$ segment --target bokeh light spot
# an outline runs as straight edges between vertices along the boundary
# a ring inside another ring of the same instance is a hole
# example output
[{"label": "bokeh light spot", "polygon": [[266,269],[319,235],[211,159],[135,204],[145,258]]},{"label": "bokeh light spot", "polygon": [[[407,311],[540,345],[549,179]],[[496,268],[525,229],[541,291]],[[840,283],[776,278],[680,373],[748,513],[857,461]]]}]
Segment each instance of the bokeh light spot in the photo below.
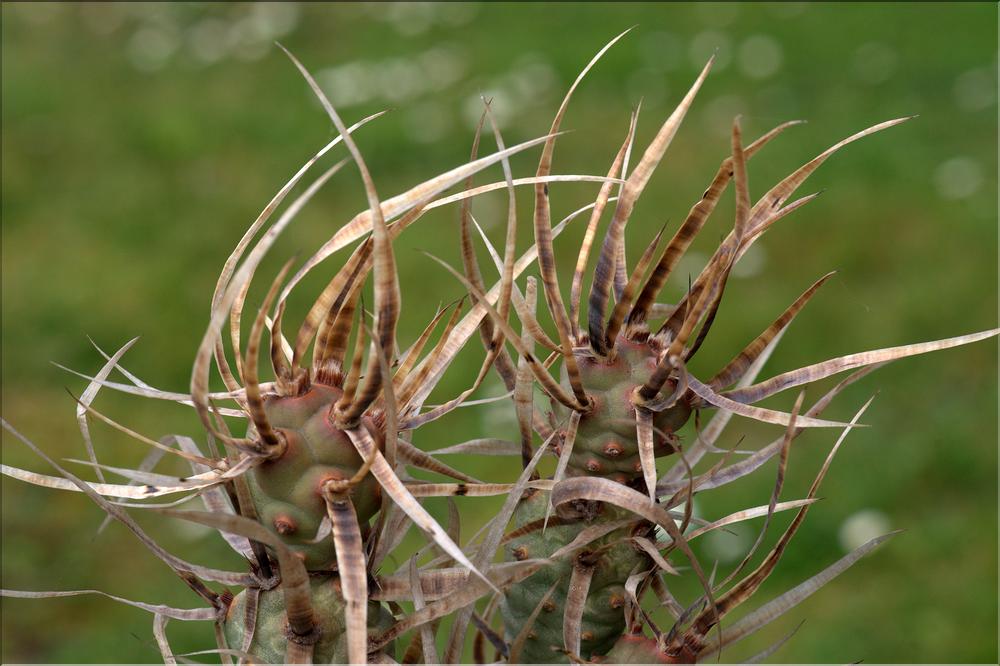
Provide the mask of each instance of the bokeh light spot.
[{"label": "bokeh light spot", "polygon": [[776,73],[781,67],[783,60],[783,54],[780,44],[770,36],[761,34],[748,37],[740,46],[738,56],[738,64],[741,70],[748,76],[755,79],[764,79]]},{"label": "bokeh light spot", "polygon": [[859,547],[872,539],[885,534],[891,531],[891,524],[888,516],[881,511],[874,509],[864,509],[851,515],[842,523],[838,533],[838,539],[843,550],[849,552]]},{"label": "bokeh light spot", "polygon": [[982,183],[982,174],[978,163],[971,158],[962,156],[951,159],[941,164],[934,173],[934,183],[940,195],[947,199],[964,199],[974,194],[979,188]]},{"label": "bokeh light spot", "polygon": [[955,101],[960,108],[967,111],[977,111],[987,108],[995,103],[997,98],[997,81],[996,74],[985,68],[977,68],[966,71],[957,77],[954,88]]},{"label": "bokeh light spot", "polygon": [[732,50],[729,37],[724,33],[712,30],[708,30],[699,33],[692,39],[689,49],[689,54],[692,64],[699,68],[703,67],[710,57],[715,54],[715,61],[712,69],[717,72],[725,69],[729,65],[732,58]]}]

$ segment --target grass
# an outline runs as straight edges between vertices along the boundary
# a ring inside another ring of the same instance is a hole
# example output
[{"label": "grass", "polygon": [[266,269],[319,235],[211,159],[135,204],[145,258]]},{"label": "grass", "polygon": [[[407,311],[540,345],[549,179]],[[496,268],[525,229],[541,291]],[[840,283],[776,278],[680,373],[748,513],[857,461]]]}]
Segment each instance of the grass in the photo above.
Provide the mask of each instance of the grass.
[{"label": "grass", "polygon": [[[509,145],[542,134],[572,77],[607,39],[629,25],[639,26],[593,70],[574,98],[556,154],[556,173],[603,173],[624,134],[630,109],[643,98],[637,145],[645,145],[715,47],[720,60],[633,217],[627,244],[633,259],[664,221],[673,230],[728,151],[728,123],[739,112],[748,138],[792,117],[811,121],[780,138],[749,165],[754,195],[835,141],[877,121],[917,113],[920,118],[851,146],[822,167],[806,187],[829,190],[767,236],[757,274],[732,282],[709,343],[699,354],[695,373],[715,370],[818,276],[836,267],[840,272],[799,318],[765,372],[771,373],[853,351],[946,337],[997,325],[996,5],[986,4],[508,4],[168,5],[5,3],[2,8],[3,415],[56,457],[78,457],[82,450],[65,385],[78,393],[83,384],[49,365],[52,360],[89,372],[102,364],[85,335],[110,350],[142,334],[126,365],[153,385],[184,391],[207,316],[212,285],[227,253],[268,197],[333,131],[291,65],[270,42],[279,38],[325,81],[348,123],[386,106],[394,111],[357,135],[382,195],[388,196],[466,159],[479,93],[492,96]],[[893,364],[846,393],[832,418],[846,418],[876,389],[881,392],[865,419],[872,428],[851,435],[824,486],[824,495],[759,600],[792,586],[841,555],[837,530],[852,513],[873,508],[906,531],[732,657],[746,657],[807,619],[799,633],[774,657],[782,661],[997,662],[997,555],[996,344],[990,343]],[[3,586],[25,589],[96,588],[146,601],[195,606],[195,597],[116,525],[95,537],[102,516],[83,498],[3,480]],[[157,657],[148,617],[98,598],[3,602],[2,661],[150,661]],[[421,248],[456,263],[455,210],[436,211],[397,244],[405,308],[399,338],[410,342],[437,306],[461,294],[460,286],[416,251]],[[312,250],[366,203],[357,175],[345,169],[304,212],[262,271],[269,276],[290,252]],[[183,408],[107,394],[97,405],[145,434],[200,433],[196,417]],[[433,449],[464,437],[514,435],[512,413],[464,411],[420,430],[415,443]],[[214,538],[173,523],[151,527],[189,559],[238,568]],[[792,455],[789,494],[805,488],[833,439],[813,432]],[[718,516],[750,497],[765,502],[772,479],[762,474],[698,504],[705,516]],[[96,423],[94,436],[103,459],[135,463],[144,455],[134,444]],[[704,258],[731,223],[731,201],[726,200],[694,249]],[[554,215],[566,214],[592,197],[594,188],[575,185],[553,190]],[[464,386],[481,353],[471,345],[440,388],[448,396]],[[179,651],[209,647],[210,631],[174,622],[170,630]],[[477,202],[476,212],[498,240],[504,212],[503,194]],[[21,446],[4,436],[3,462],[49,472]],[[470,535],[498,503],[483,499],[462,504]],[[319,274],[290,302],[288,322],[301,315],[326,276]],[[568,276],[582,228],[556,242],[563,276]],[[728,437],[769,442],[775,431],[739,421]],[[489,461],[468,460],[463,468],[490,478],[508,478]],[[513,161],[517,173],[531,172],[537,151]],[[521,195],[522,221],[530,218],[530,196]],[[668,285],[669,297],[683,289],[683,278]],[[787,410],[794,395],[774,402]]]}]

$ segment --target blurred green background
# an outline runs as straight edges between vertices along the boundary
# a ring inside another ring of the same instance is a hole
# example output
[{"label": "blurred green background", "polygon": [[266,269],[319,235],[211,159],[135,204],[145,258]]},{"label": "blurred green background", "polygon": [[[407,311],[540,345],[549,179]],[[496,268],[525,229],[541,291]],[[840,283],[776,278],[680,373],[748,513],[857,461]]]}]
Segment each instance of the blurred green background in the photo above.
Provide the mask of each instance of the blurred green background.
[{"label": "blurred green background", "polygon": [[[810,123],[790,130],[750,163],[753,195],[844,136],[888,118],[919,113],[920,118],[852,145],[820,168],[801,192],[827,188],[826,195],[777,226],[742,263],[694,371],[701,376],[713,372],[822,273],[840,271],[792,326],[764,375],[854,351],[945,337],[997,326],[997,7],[995,3],[502,4],[140,4],[2,4],[3,416],[56,457],[84,457],[70,397],[86,383],[51,366],[51,360],[91,373],[103,364],[86,335],[108,351],[141,334],[124,364],[155,387],[185,391],[218,271],[232,246],[269,197],[333,133],[328,121],[274,40],[283,41],[317,76],[349,123],[384,107],[394,110],[356,135],[384,198],[465,160],[482,93],[492,98],[508,144],[543,135],[565,89],[592,55],[620,29],[639,26],[605,57],[575,94],[555,156],[556,173],[604,173],[624,134],[630,110],[642,99],[637,145],[645,146],[713,50],[718,63],[637,209],[627,235],[632,260],[665,221],[671,234],[728,153],[731,117],[740,113],[748,139],[794,117]],[[726,658],[743,659],[806,622],[773,659],[786,662],[997,662],[997,440],[996,343],[991,342],[893,364],[848,390],[828,414],[845,420],[876,390],[880,395],[842,450],[803,529],[751,608],[818,571],[870,536],[892,529],[908,530]],[[26,589],[98,589],[144,601],[195,607],[199,600],[117,524],[97,536],[102,513],[80,495],[40,489],[3,479],[3,587]],[[2,601],[2,661],[150,662],[159,659],[148,615],[98,598]],[[462,288],[415,250],[423,248],[458,264],[455,208],[436,211],[400,239],[397,249],[404,301],[400,343],[408,346],[440,302],[458,297]],[[280,263],[294,252],[309,253],[366,203],[355,169],[349,168],[331,182],[287,232],[259,274],[248,311]],[[103,392],[96,406],[150,437],[176,431],[201,438],[198,420],[186,407]],[[515,437],[511,407],[503,402],[459,412],[416,432],[414,443],[429,449],[480,436]],[[216,537],[185,525],[139,517],[174,553],[198,562],[237,569],[242,565]],[[696,499],[697,513],[709,519],[768,500],[774,463],[750,479]],[[835,435],[812,430],[794,448],[785,498],[804,493]],[[732,223],[729,194],[664,296],[674,299]],[[757,534],[759,521],[699,547],[702,558],[728,572]],[[98,423],[92,426],[99,456],[112,464],[138,464],[143,447]],[[482,355],[475,338],[436,393],[444,399],[467,386]],[[720,444],[756,448],[781,432],[736,418]],[[177,653],[213,647],[210,628],[174,621],[169,630]],[[554,217],[592,201],[595,185],[553,186]],[[340,257],[303,284],[285,317],[290,331]],[[503,193],[477,201],[475,212],[499,243],[505,206]],[[500,504],[498,498],[462,502],[463,535],[470,536]],[[511,480],[518,466],[468,458],[454,463],[486,479]],[[45,464],[4,433],[3,462],[50,473]],[[583,226],[556,242],[565,288]],[[530,193],[520,191],[521,248],[530,244]],[[516,175],[532,174],[537,149],[513,160]],[[795,397],[791,391],[767,403],[788,410]],[[443,517],[446,505],[430,500],[430,510]],[[480,395],[501,393],[493,379]],[[777,518],[769,542],[788,522]],[[496,167],[478,182],[502,178]],[[814,400],[829,383],[808,390]]]}]

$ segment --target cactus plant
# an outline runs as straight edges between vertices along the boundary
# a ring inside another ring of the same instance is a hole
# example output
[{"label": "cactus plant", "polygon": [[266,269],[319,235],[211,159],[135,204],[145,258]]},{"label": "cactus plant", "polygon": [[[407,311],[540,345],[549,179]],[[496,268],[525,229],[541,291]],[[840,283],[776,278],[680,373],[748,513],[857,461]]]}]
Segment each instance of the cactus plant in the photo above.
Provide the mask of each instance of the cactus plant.
[{"label": "cactus plant", "polygon": [[[565,311],[552,253],[549,188],[535,185],[534,230],[545,300],[558,330],[557,342],[548,344],[563,364],[563,383],[557,385],[525,348],[520,350],[552,401],[551,422],[558,430],[560,460],[550,502],[570,515],[570,530],[562,526],[546,534],[547,516],[536,519],[537,529],[513,542],[514,558],[540,551],[546,556],[573,540],[582,529],[621,520],[619,512],[606,510],[608,503],[659,523],[672,537],[666,546],[648,545],[651,554],[664,547],[683,551],[705,587],[705,607],[688,626],[680,618],[670,634],[657,634],[660,656],[671,661],[695,661],[708,650],[707,633],[730,611],[751,596],[770,573],[809,508],[806,503],[766,561],[715,600],[714,596],[749,562],[754,551],[718,586],[708,581],[682,534],[691,516],[684,516],[680,529],[658,502],[668,485],[658,479],[655,458],[680,452],[676,435],[694,410],[710,407],[787,427],[779,478],[767,512],[768,521],[775,510],[790,442],[804,427],[851,427],[815,418],[821,407],[804,414],[787,414],[752,406],[770,395],[855,368],[865,368],[907,356],[969,343],[995,335],[996,331],[846,356],[787,372],[755,385],[748,372],[828,277],[820,278],[762,333],[705,384],[685,369],[715,321],[731,269],[752,244],[778,220],[809,202],[815,194],[788,203],[795,190],[833,153],[857,139],[904,122],[905,118],[880,123],[839,142],[774,186],[752,206],[746,177],[748,158],[793,123],[782,124],[744,149],[739,120],[732,125],[732,153],[654,263],[660,236],[650,242],[632,272],[626,268],[623,250],[625,228],[637,200],[669,146],[712,65],[711,59],[674,112],[668,117],[628,177],[623,157],[630,151],[635,122],[608,175],[624,177],[593,275],[585,334],[574,320],[590,243],[610,193],[607,183],[598,196],[573,278],[569,312]],[[563,609],[562,640],[553,642],[545,613],[528,615],[558,577],[555,567],[533,575],[507,592],[504,616],[508,642],[524,632],[541,647],[530,657],[589,658],[595,653],[581,642],[582,635],[599,641],[594,610],[607,605],[601,595],[610,586],[623,590],[634,574],[657,575],[635,552],[623,560],[609,544],[593,542],[554,589]],[[661,327],[652,334],[646,319],[666,279],[705,223],[731,179],[736,185],[735,225],[686,294],[669,310]],[[536,175],[548,175],[557,134],[572,93],[602,50],[571,86],[553,122]],[[688,493],[735,479],[717,470],[691,482]],[[521,516],[542,515],[528,507],[538,503],[533,492],[522,501]],[[690,467],[704,451],[695,445],[682,463]],[[683,488],[666,497],[666,509],[677,504]],[[621,617],[612,617],[602,629],[625,625]],[[609,317],[607,311],[612,289],[616,303]],[[748,385],[721,391],[742,378]],[[633,616],[628,628],[641,631]],[[614,531],[615,543],[629,542]],[[812,499],[821,474],[806,500]]]},{"label": "cactus plant", "polygon": [[[724,367],[703,383],[687,367],[712,328],[733,266],[771,226],[815,197],[788,201],[805,179],[842,146],[907,120],[884,121],[835,144],[751,203],[746,162],[793,123],[784,123],[745,147],[739,120],[733,122],[730,155],[661,252],[659,233],[630,272],[623,244],[629,217],[710,72],[711,60],[630,170],[638,110],[606,176],[552,175],[554,148],[573,92],[622,33],[598,52],[569,89],[546,136],[507,148],[495,124],[496,153],[478,158],[479,132],[469,162],[389,199],[381,199],[357,144],[348,128],[305,67],[289,54],[326,111],[339,135],[304,166],[266,206],[225,264],[211,300],[210,320],[194,363],[189,395],[170,395],[138,382],[119,385],[107,380],[130,344],[111,356],[77,402],[82,415],[107,421],[155,448],[190,462],[193,474],[181,478],[149,470],[104,467],[89,449],[92,468],[120,474],[131,483],[84,482],[4,422],[4,427],[60,471],[57,478],[6,466],[3,473],[40,486],[84,492],[129,529],[206,603],[201,609],[184,609],[125,601],[154,613],[154,633],[167,662],[174,660],[165,633],[167,619],[214,621],[220,655],[267,662],[458,661],[471,624],[478,657],[486,640],[510,663],[588,661],[612,663],[687,663],[706,658],[771,621],[887,538],[872,540],[805,583],[712,637],[712,631],[769,577],[811,506],[834,454],[867,405],[848,423],[819,418],[841,389],[887,361],[991,338],[993,331],[839,357],[756,382],[756,376],[787,327],[830,275],[820,278]],[[453,271],[472,305],[404,315],[431,319],[409,350],[398,349],[396,330],[402,303],[392,242],[429,209],[461,200],[460,245],[464,271]],[[316,192],[350,160],[359,171],[369,208],[346,223],[290,277],[291,261],[276,276],[260,307],[243,354],[240,322],[251,279],[275,240]],[[411,443],[409,433],[467,403],[493,367],[511,394],[522,441],[511,446],[492,437],[428,454]],[[192,404],[219,456],[178,435],[155,441],[116,425],[91,405],[101,386]],[[111,497],[141,508],[215,528],[249,564],[249,572],[235,572],[194,565],[163,550]],[[764,516],[763,535],[776,512],[790,510],[796,516],[759,566],[742,576],[763,538],[721,582],[705,571],[688,542],[735,522]],[[565,307],[552,241],[573,216],[553,226],[549,189],[564,180],[600,183],[590,216]],[[736,201],[733,228],[687,291],[672,305],[657,303],[662,287],[732,181]],[[694,520],[692,495],[732,483],[778,457],[778,474],[770,500],[713,522]],[[476,259],[469,202],[484,190],[506,188],[511,204],[503,253],[491,248],[501,278],[489,291]],[[502,510],[465,548],[422,507],[423,497],[508,494]],[[791,444],[806,428],[834,428],[843,431],[805,498],[780,501]],[[697,476],[693,468],[710,452],[732,414],[784,427],[784,435],[739,462],[722,461]],[[534,246],[517,258],[517,214],[510,156],[540,145],[542,153],[534,178]],[[289,293],[328,257],[354,243],[354,249],[310,307],[294,339],[286,341],[281,326]],[[456,355],[478,329],[486,354],[469,388],[437,407],[424,405]],[[523,471],[519,479],[483,482],[438,460],[441,455],[456,452],[521,456]],[[806,410],[801,396],[790,413],[757,406],[757,401],[850,370],[857,370]],[[416,556],[392,575],[378,571],[401,541],[407,521],[424,530],[431,559],[418,566]],[[308,186],[262,234],[273,213],[314,162],[340,141],[351,153]],[[585,327],[577,320],[591,248],[605,210],[612,212],[593,272]],[[681,606],[663,575],[679,575],[686,565],[704,594]],[[537,319],[535,278],[516,281],[537,260],[543,297],[557,333],[551,338]],[[175,496],[201,497],[209,511],[180,511],[140,501]],[[693,416],[706,409],[720,410],[689,447],[678,434]],[[643,597],[651,590],[674,616],[673,629],[659,630]],[[497,163],[504,168],[504,181],[473,190],[472,176]],[[274,382],[261,382],[258,357],[266,328]],[[456,483],[412,479],[410,467],[450,476]],[[370,275],[375,299],[371,326],[361,294]],[[546,454],[558,459],[551,479],[542,479],[536,468]],[[233,436],[224,417],[246,418],[246,435]],[[213,360],[226,391],[210,393],[209,375]],[[439,655],[439,620],[452,617],[451,630]],[[229,364],[222,329],[228,322],[235,368]],[[425,354],[437,326],[447,316],[443,334]],[[675,464],[662,475],[655,460],[669,457]],[[445,198],[443,192],[464,181],[465,192]],[[536,388],[548,397],[550,405],[533,404]],[[535,355],[536,344],[553,353],[545,362]],[[9,597],[72,594],[5,592]],[[549,371],[553,360],[561,363],[558,380]],[[509,321],[512,311],[522,327],[519,335]],[[491,119],[488,102],[479,129]],[[493,593],[486,609],[475,604]],[[493,629],[498,608],[503,628]]]}]

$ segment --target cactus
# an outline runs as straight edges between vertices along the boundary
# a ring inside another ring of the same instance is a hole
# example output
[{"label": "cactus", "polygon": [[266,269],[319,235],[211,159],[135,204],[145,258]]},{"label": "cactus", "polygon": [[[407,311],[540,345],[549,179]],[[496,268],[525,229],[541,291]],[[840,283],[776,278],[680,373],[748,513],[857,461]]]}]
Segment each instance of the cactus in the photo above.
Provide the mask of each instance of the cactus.
[{"label": "cactus", "polygon": [[[281,663],[285,658],[287,637],[286,632],[287,619],[282,596],[277,590],[260,591],[244,589],[227,607],[224,630],[227,642],[232,646],[245,646],[243,651],[253,655],[264,663]],[[313,577],[310,583],[312,604],[317,611],[319,639],[314,648],[313,660],[322,663],[345,663],[348,657],[344,621],[346,605],[336,577]],[[382,606],[374,602],[369,602],[368,615],[368,632],[375,635],[389,628],[393,622],[391,614]],[[244,619],[248,613],[248,603],[257,604],[250,608],[256,616],[248,642],[247,624]],[[256,591],[257,597],[252,603],[249,599]]]},{"label": "cactus", "polygon": [[[563,615],[555,610],[570,607],[569,590],[581,575],[591,576],[580,623],[581,656],[586,659],[607,653],[625,629],[624,609],[626,596],[624,582],[635,570],[647,570],[650,565],[649,557],[629,544],[633,535],[648,536],[654,528],[648,522],[640,521],[616,529],[588,543],[585,550],[570,557],[556,560],[553,564],[508,590],[502,605],[506,633],[512,644],[517,644],[520,632],[525,631],[522,650],[510,657],[513,663],[547,663],[563,646]],[[586,519],[561,521],[541,529],[549,499],[539,491],[528,491],[519,505],[514,518],[514,533],[526,533],[509,541],[506,548],[511,560],[520,561],[532,558],[549,558],[572,541],[581,530],[593,525],[629,522],[627,513],[612,506],[599,506],[604,514]],[[529,628],[525,622],[540,602],[541,611]]]},{"label": "cactus", "polygon": [[[749,563],[760,538],[740,565],[719,586],[707,580],[684,535],[691,515],[684,515],[680,527],[659,502],[664,494],[666,510],[679,504],[684,485],[670,495],[657,473],[655,457],[681,452],[676,434],[695,409],[713,407],[787,427],[778,480],[766,513],[768,525],[780,494],[790,441],[805,427],[850,427],[816,418],[821,405],[800,416],[801,399],[792,414],[752,406],[772,394],[852,369],[983,339],[996,331],[922,344],[856,354],[808,366],[753,385],[754,367],[829,275],[818,280],[762,333],[705,384],[685,369],[709,333],[719,307],[731,269],[753,242],[779,220],[811,200],[815,194],[788,203],[793,193],[828,157],[848,143],[906,121],[906,117],[881,123],[839,142],[778,183],[752,206],[747,183],[747,161],[761,148],[794,122],[780,125],[744,149],[739,119],[733,123],[731,156],[722,162],[715,178],[654,262],[662,231],[648,245],[631,273],[625,264],[624,231],[635,204],[674,137],[712,65],[711,59],[673,113],[668,117],[630,174],[626,162],[635,132],[635,113],[627,138],[607,174],[624,178],[593,275],[585,334],[577,322],[583,272],[598,222],[610,195],[607,183],[597,197],[573,277],[569,310],[564,307],[553,255],[549,187],[535,185],[534,230],[545,300],[558,331],[557,343],[548,345],[562,361],[563,383],[557,384],[533,359],[526,335],[519,350],[553,403],[549,421],[557,431],[559,461],[550,503],[570,515],[569,524],[545,531],[549,508],[539,512],[535,494],[526,495],[517,511],[521,530],[531,515],[542,527],[512,542],[514,559],[536,552],[545,557],[572,542],[585,526],[611,525],[621,517],[610,504],[658,523],[671,535],[668,543],[645,545],[650,556],[663,548],[682,550],[705,588],[704,607],[688,626],[680,618],[670,634],[657,634],[656,650],[635,638],[615,646],[614,660],[697,661],[708,649],[707,634],[723,617],[751,596],[770,573],[810,507],[805,503],[766,561],[715,599],[715,595]],[[603,618],[605,589],[622,589],[642,571],[631,592],[672,567],[660,556],[656,568],[635,552],[642,550],[617,530],[607,533],[625,552],[598,541],[589,544],[569,575],[553,566],[508,589],[503,606],[506,641],[515,642],[524,635],[531,644],[522,654],[543,662],[587,659],[607,651],[606,635],[620,633],[627,622],[632,637],[644,624],[633,609],[627,618]],[[652,334],[648,322],[655,300],[670,274],[715,207],[730,180],[735,181],[735,224],[683,298],[667,311],[664,323]],[[620,35],[599,52],[571,86],[553,122],[536,175],[548,175],[561,119],[578,83]],[[562,646],[545,607],[554,598],[563,601]],[[682,462],[689,470],[705,450],[693,449]],[[526,331],[537,331],[531,312],[520,312]],[[827,468],[826,464],[808,496],[810,502]],[[592,648],[580,640],[584,635],[599,642]],[[687,487],[688,494],[705,480],[703,476]],[[608,305],[613,289],[616,304],[608,316]],[[530,431],[525,416],[521,416],[522,434]],[[729,392],[722,390],[739,380],[745,383]],[[738,477],[720,475],[719,486]],[[503,316],[494,312],[497,325],[503,326]],[[590,548],[603,554],[595,563]]]},{"label": "cactus", "polygon": [[[327,513],[321,490],[328,480],[347,481],[362,468],[363,462],[344,433],[331,427],[329,413],[342,393],[334,388],[316,384],[306,394],[293,398],[276,396],[266,408],[268,420],[283,433],[286,450],[282,455],[261,464],[246,478],[250,496],[261,522],[272,527],[289,545],[294,544],[305,557],[306,566],[311,570],[321,570],[333,567],[336,560],[333,545],[327,538],[313,543]],[[365,526],[378,510],[380,503],[380,489],[371,476],[366,476],[353,488],[354,506],[359,524]]]},{"label": "cactus", "polygon": [[[58,470],[56,477],[5,466],[4,474],[45,487],[83,492],[131,531],[205,602],[201,608],[180,608],[116,599],[153,613],[155,637],[168,664],[174,660],[165,631],[168,619],[213,621],[220,655],[236,655],[245,662],[342,663],[395,660],[451,663],[462,659],[470,625],[477,659],[483,661],[486,640],[510,663],[686,663],[706,659],[773,620],[891,536],[875,539],[713,637],[722,620],[754,594],[777,565],[810,508],[834,455],[871,401],[848,423],[819,418],[842,389],[887,361],[984,340],[997,330],[835,358],[756,382],[757,375],[787,327],[830,275],[822,276],[726,365],[702,382],[687,367],[712,328],[735,262],[774,224],[815,197],[790,198],[812,172],[842,146],[908,120],[888,120],[842,140],[750,202],[747,163],[794,122],[785,123],[745,146],[739,121],[733,121],[730,156],[661,251],[658,233],[630,272],[623,246],[628,219],[710,72],[711,59],[630,170],[638,108],[606,176],[552,175],[555,146],[572,93],[623,32],[601,49],[570,87],[547,134],[507,149],[486,105],[468,162],[389,199],[382,199],[352,133],[375,116],[348,128],[304,66],[288,54],[324,108],[339,135],[304,165],[270,201],[225,263],[211,300],[209,324],[194,361],[190,393],[177,397],[134,380],[127,386],[107,381],[131,343],[111,356],[78,401],[81,414],[106,421],[154,448],[149,464],[135,469],[104,467],[88,447],[92,467],[121,474],[129,483],[88,482],[74,475],[4,421],[4,427]],[[437,311],[409,349],[399,350],[396,329],[403,307],[392,242],[428,210],[461,200],[459,221],[462,272],[445,265],[464,286],[469,300]],[[350,161],[359,172],[369,208],[346,223],[290,276],[292,261],[279,270],[254,319],[244,354],[240,323],[249,285],[276,239],[317,191]],[[409,434],[469,402],[493,368],[512,396],[521,442],[482,438],[428,453],[414,445]],[[180,435],[152,440],[112,421],[91,406],[101,386],[192,405],[205,428],[208,449]],[[142,509],[214,528],[249,565],[241,572],[188,563],[161,548],[128,513]],[[590,214],[565,306],[552,241],[573,216],[553,226],[549,187],[566,180],[601,184]],[[732,181],[736,204],[732,229],[677,304],[657,303],[662,288]],[[692,496],[752,474],[773,457],[779,462],[771,500],[711,522],[693,519]],[[510,203],[503,252],[489,246],[501,278],[488,290],[475,251],[470,203],[480,192],[506,187]],[[740,564],[719,581],[699,561],[689,543],[712,530],[755,517],[765,518],[760,537]],[[421,504],[423,498],[505,494],[507,501],[482,532],[461,547],[456,529],[444,529]],[[841,433],[804,499],[781,500],[791,443],[807,429],[837,429]],[[732,413],[785,428],[783,436],[736,463],[727,459],[696,475],[694,468],[711,451]],[[534,246],[517,258],[516,188],[509,157],[540,145],[541,155],[534,178]],[[354,247],[309,309],[293,339],[285,340],[282,326],[288,295],[333,253]],[[433,408],[424,404],[455,358],[478,329],[486,355],[468,389]],[[521,456],[520,478],[483,482],[440,461],[441,456],[456,452]],[[856,371],[806,409],[802,394],[789,413],[755,405],[771,395],[849,371]],[[265,231],[272,216],[309,169],[338,142],[351,154],[312,182]],[[424,531],[427,545],[394,573],[382,572],[411,522]],[[776,512],[795,511],[794,519],[757,567],[744,574]],[[544,299],[557,334],[551,338],[536,318],[537,282],[528,275],[522,292],[518,279],[536,260]],[[697,599],[677,602],[666,580],[686,567],[704,591]],[[580,322],[584,278],[604,211],[611,212],[593,272],[584,327]],[[707,408],[719,411],[688,447],[679,435],[692,416]],[[170,453],[191,464],[190,477],[151,472],[159,456]],[[644,600],[650,591],[675,618],[673,628],[661,632]],[[175,510],[146,500],[201,497],[207,511]],[[474,190],[472,176],[500,163],[505,180]],[[261,382],[258,360],[267,330],[273,382]],[[489,119],[497,151],[478,158],[480,134]],[[410,477],[412,467],[451,477],[455,482],[429,482]],[[536,467],[546,454],[558,458],[552,478],[543,480]],[[223,416],[247,419],[245,435],[234,437]],[[361,295],[370,276],[374,298],[371,324]],[[59,596],[93,591],[24,593],[4,589],[4,596]],[[209,392],[212,362],[227,390]],[[235,367],[230,365],[223,329],[227,322]],[[452,619],[449,637],[437,636],[444,617]],[[553,352],[547,363],[535,355],[536,345]],[[466,191],[446,198],[442,193],[461,182]],[[549,405],[534,405],[536,388],[549,398]],[[670,469],[658,470],[657,458],[672,460]],[[558,380],[548,367],[559,360]]]}]

